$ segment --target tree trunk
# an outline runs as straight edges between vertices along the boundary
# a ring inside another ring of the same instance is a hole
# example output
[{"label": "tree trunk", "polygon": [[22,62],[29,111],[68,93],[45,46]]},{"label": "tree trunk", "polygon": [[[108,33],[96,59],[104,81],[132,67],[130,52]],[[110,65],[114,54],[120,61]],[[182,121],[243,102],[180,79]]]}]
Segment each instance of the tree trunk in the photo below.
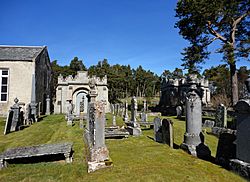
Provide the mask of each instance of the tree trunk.
[{"label": "tree trunk", "polygon": [[231,83],[231,102],[233,106],[238,102],[238,81],[237,76],[236,65],[234,61],[233,63],[229,64],[230,66],[230,77],[231,81],[230,79]]}]

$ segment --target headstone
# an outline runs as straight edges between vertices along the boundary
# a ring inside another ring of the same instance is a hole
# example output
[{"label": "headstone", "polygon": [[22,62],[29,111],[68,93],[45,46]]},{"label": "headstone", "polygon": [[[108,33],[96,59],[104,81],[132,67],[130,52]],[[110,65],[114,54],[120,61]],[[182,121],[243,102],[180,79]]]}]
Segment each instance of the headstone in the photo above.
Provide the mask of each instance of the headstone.
[{"label": "headstone", "polygon": [[163,119],[162,122],[162,143],[169,145],[172,149],[174,144],[173,131],[173,123],[172,121],[167,119]]},{"label": "headstone", "polygon": [[162,142],[162,122],[160,118],[158,117],[157,116],[154,120],[154,138],[156,142]]},{"label": "headstone", "polygon": [[214,124],[215,122],[211,120],[205,120],[202,126],[203,127],[213,128],[214,126]]},{"label": "headstone", "polygon": [[87,146],[88,154],[87,158],[88,160],[88,172],[90,173],[102,168],[107,167],[107,161],[109,161],[109,152],[105,144],[105,110],[104,103],[100,101],[96,102],[97,91],[96,90],[95,81],[93,81],[89,83],[90,89],[89,93],[90,101],[88,105],[87,127],[85,130],[85,141],[88,147]]},{"label": "headstone", "polygon": [[208,147],[204,145],[204,136],[202,133],[202,115],[201,98],[200,94],[197,89],[197,81],[196,83],[197,76],[195,75],[190,75],[188,82],[188,83],[190,87],[188,92],[186,96],[186,105],[185,110],[186,108],[186,131],[184,135],[184,141],[181,145],[180,147],[192,155],[201,158],[210,158],[211,152]]},{"label": "headstone", "polygon": [[74,108],[71,100],[69,100],[69,103],[67,107],[67,124],[68,126],[72,126],[73,124],[73,108]]},{"label": "headstone", "polygon": [[227,112],[226,107],[222,104],[220,104],[217,108],[215,116],[215,126],[218,127],[225,127],[226,129],[227,125]]},{"label": "headstone", "polygon": [[[237,116],[237,123],[236,127],[237,129],[237,137],[236,144],[237,142],[236,154],[236,158],[245,162],[250,163],[250,157],[249,153],[250,149],[250,96],[249,98],[243,99],[239,101],[238,102],[235,107],[235,111]],[[250,82],[250,77],[249,79],[249,84]]]},{"label": "headstone", "polygon": [[235,134],[227,133],[222,133],[219,135],[219,139],[216,154],[216,162],[222,166],[227,167],[229,166],[230,159],[234,159],[236,156],[236,143],[235,145],[236,136]]},{"label": "headstone", "polygon": [[181,106],[177,106],[176,109],[177,119],[181,119],[182,115],[182,111],[183,113],[182,108]]},{"label": "headstone", "polygon": [[47,95],[46,102],[46,115],[50,115],[50,97],[51,96]]},{"label": "headstone", "polygon": [[143,113],[145,112],[141,113],[141,122],[148,122],[148,120],[147,113]]},{"label": "headstone", "polygon": [[126,99],[124,109],[124,121],[127,122],[128,120],[128,103]]}]

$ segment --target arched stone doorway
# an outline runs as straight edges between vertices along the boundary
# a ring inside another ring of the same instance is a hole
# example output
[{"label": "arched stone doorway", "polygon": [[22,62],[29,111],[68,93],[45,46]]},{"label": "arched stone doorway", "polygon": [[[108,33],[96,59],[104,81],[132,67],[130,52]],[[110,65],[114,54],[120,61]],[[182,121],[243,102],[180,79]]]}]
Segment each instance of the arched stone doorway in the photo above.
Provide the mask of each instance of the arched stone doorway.
[{"label": "arched stone doorway", "polygon": [[87,108],[88,102],[87,97],[87,93],[83,91],[79,91],[81,92],[78,92],[76,96],[75,109],[75,113],[78,117],[80,114],[80,112],[87,113]]}]

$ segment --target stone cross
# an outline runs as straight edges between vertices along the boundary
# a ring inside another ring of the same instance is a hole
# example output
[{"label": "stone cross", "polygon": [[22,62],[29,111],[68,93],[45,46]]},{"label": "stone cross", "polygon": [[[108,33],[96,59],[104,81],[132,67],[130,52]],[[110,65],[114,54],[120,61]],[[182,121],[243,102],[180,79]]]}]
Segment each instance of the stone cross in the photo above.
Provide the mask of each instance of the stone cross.
[{"label": "stone cross", "polygon": [[226,129],[227,125],[227,111],[226,107],[222,104],[218,104],[220,105],[217,107],[215,118],[215,123],[216,127],[225,127]]}]

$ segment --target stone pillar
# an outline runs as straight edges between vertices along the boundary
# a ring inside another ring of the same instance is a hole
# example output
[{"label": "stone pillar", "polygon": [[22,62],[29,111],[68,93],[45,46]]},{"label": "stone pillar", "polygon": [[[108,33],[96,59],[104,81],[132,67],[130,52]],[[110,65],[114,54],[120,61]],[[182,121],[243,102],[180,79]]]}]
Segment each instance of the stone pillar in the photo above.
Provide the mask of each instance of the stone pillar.
[{"label": "stone pillar", "polygon": [[143,102],[143,112],[146,112],[147,110],[147,103],[145,99]]},{"label": "stone pillar", "polygon": [[[184,141],[181,145],[182,150],[183,149],[192,155],[196,156],[200,154],[197,154],[203,151],[198,151],[199,146],[204,145],[204,137],[202,133],[202,111],[201,106],[202,108],[201,101],[201,97],[199,92],[198,91],[196,86],[197,82],[196,83],[197,78],[196,75],[190,75],[188,82],[190,87],[190,88],[186,96],[186,131],[184,135]],[[206,151],[205,154],[206,156]]]},{"label": "stone pillar", "polygon": [[50,97],[51,96],[47,95],[46,102],[46,115],[50,115]]},{"label": "stone pillar", "polygon": [[128,120],[128,103],[126,99],[125,103],[124,114],[124,121],[127,122]]}]

